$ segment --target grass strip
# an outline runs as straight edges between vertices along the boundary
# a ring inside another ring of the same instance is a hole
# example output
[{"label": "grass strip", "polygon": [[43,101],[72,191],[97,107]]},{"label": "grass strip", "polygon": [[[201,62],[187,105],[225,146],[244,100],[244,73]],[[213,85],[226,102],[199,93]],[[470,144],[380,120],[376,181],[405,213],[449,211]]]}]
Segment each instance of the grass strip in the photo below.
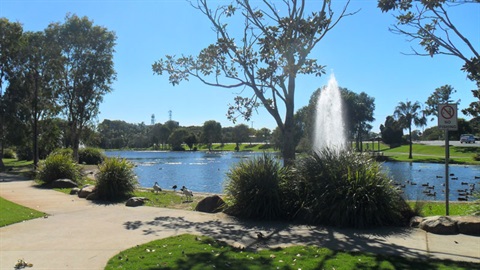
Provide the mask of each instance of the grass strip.
[{"label": "grass strip", "polygon": [[2,227],[16,223],[22,222],[24,221],[41,217],[43,217],[47,214],[19,205],[0,197],[0,227]]},{"label": "grass strip", "polygon": [[[388,149],[390,148],[382,148],[384,155],[389,157],[392,161],[413,162],[421,162],[444,163],[445,159],[445,147],[443,146],[413,144],[412,151],[413,159],[409,159],[409,145],[403,145],[399,147]],[[450,163],[480,165],[480,161],[475,160],[474,157],[480,150],[478,147],[464,147],[450,146]]]},{"label": "grass strip", "polygon": [[[433,216],[445,216],[446,212],[446,207],[445,202],[433,201],[409,201],[408,203],[412,209],[416,209],[419,214],[424,217]],[[480,210],[479,201],[472,202],[449,202],[449,215],[454,216],[465,216],[472,215]]]},{"label": "grass strip", "polygon": [[154,241],[125,250],[116,255],[109,260],[105,269],[109,270],[114,269],[208,269],[315,269],[479,269],[480,264],[429,259],[425,260],[358,252],[336,251],[326,248],[314,246],[301,246],[253,251],[242,250],[207,237],[185,234]]}]

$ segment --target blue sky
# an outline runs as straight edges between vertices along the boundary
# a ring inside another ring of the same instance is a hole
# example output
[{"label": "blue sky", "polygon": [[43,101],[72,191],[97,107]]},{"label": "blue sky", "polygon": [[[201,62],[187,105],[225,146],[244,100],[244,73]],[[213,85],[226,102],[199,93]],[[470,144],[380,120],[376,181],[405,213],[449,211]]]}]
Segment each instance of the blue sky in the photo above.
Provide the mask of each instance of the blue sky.
[{"label": "blue sky", "polygon": [[[151,64],[166,55],[195,55],[202,49],[215,41],[215,35],[203,14],[193,8],[185,0],[141,0],[137,1],[89,0],[0,0],[0,16],[22,23],[25,31],[42,31],[52,22],[63,22],[67,13],[86,16],[97,25],[103,26],[116,33],[117,37],[116,51],[114,60],[117,79],[112,86],[113,92],[106,95],[100,108],[99,123],[105,119],[149,124],[153,113],[158,124],[170,120],[168,111],[172,110],[172,119],[179,122],[181,126],[201,125],[208,120],[216,120],[224,126],[234,126],[226,117],[227,107],[239,91],[206,86],[193,79],[174,87],[168,83],[168,76],[153,75]],[[460,69],[463,63],[458,59],[450,56],[423,57],[402,55],[411,52],[409,47],[417,45],[406,41],[406,37],[393,34],[387,30],[395,21],[392,15],[383,13],[376,7],[377,0],[352,0],[349,11],[361,9],[358,14],[345,18],[318,44],[310,57],[317,58],[319,63],[326,66],[327,75],[320,77],[301,77],[297,83],[296,109],[306,106],[313,91],[327,84],[330,73],[334,73],[339,85],[357,93],[364,92],[375,98],[376,110],[373,131],[378,131],[386,116],[391,115],[400,101],[419,101],[423,104],[435,89],[446,84],[452,85],[458,92],[452,98],[461,100],[459,108],[464,108],[474,100],[470,91],[475,86]],[[468,37],[478,51],[480,42],[480,4],[472,4],[450,9],[452,18],[461,32]],[[277,126],[272,117],[261,108],[248,125],[258,129],[262,127],[273,129]],[[307,3],[311,9],[322,2],[312,0]],[[209,1],[211,5],[227,3],[228,1]],[[334,0],[335,5],[345,4],[343,0]],[[464,117],[460,111],[458,117]],[[436,125],[436,121],[428,124]]]}]

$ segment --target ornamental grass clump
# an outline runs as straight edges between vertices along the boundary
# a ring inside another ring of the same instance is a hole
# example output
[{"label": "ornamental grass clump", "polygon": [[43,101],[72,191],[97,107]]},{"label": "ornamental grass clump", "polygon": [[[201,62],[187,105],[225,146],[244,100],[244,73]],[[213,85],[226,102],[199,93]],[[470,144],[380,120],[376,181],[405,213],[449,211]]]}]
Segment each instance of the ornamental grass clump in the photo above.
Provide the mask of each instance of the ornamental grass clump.
[{"label": "ornamental grass clump", "polygon": [[54,152],[47,156],[44,162],[40,163],[39,169],[38,173],[37,178],[47,184],[52,182],[58,179],[69,179],[77,183],[81,180],[80,168],[77,163],[73,160],[71,156],[58,152]]},{"label": "ornamental grass clump", "polygon": [[228,206],[225,212],[238,217],[267,220],[271,220],[278,219],[284,216],[284,212],[282,209],[282,201],[280,187],[280,182],[286,178],[287,174],[287,170],[272,156],[265,154],[263,156],[252,159],[244,160],[240,162],[229,170],[226,182],[225,191],[227,198],[226,202]]},{"label": "ornamental grass clump", "polygon": [[127,198],[132,195],[138,183],[136,176],[133,170],[134,165],[125,159],[117,158],[106,158],[103,163],[99,165],[99,172],[97,176],[96,195],[98,200],[113,201],[119,201]]},{"label": "ornamental grass clump", "polygon": [[363,228],[390,225],[404,225],[412,213],[410,208],[386,174],[382,172],[381,165],[369,157],[361,154],[357,154],[349,151],[343,151],[339,153],[327,149],[319,153],[315,153],[299,161],[296,166],[296,177],[291,178],[290,186],[294,187],[287,203],[291,213],[301,213],[308,223],[331,225],[343,227]]},{"label": "ornamental grass clump", "polygon": [[81,164],[92,165],[96,165],[101,164],[106,157],[104,153],[101,149],[88,147],[87,148],[83,148],[79,149],[79,163]]}]

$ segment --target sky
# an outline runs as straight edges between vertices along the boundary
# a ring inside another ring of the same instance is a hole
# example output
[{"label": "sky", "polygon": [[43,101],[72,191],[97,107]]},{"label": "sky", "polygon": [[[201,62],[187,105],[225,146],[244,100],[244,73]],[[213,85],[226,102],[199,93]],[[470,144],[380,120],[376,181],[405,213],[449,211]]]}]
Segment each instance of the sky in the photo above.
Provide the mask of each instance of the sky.
[{"label": "sky", "polygon": [[[176,86],[169,84],[167,75],[160,76],[153,73],[151,64],[167,55],[197,55],[202,49],[215,42],[215,35],[206,17],[184,0],[0,0],[0,16],[23,24],[24,31],[43,31],[52,22],[64,22],[68,13],[75,14],[81,17],[86,16],[96,24],[115,32],[117,37],[114,60],[117,79],[112,86],[113,91],[105,96],[97,120],[99,124],[105,119],[150,124],[152,114],[155,114],[155,123],[163,123],[171,119],[183,126],[200,125],[209,120],[215,120],[225,127],[243,123],[256,129],[265,127],[272,130],[277,126],[272,117],[262,107],[253,116],[250,122],[238,121],[234,124],[226,118],[228,106],[241,91],[207,86],[193,78]],[[351,12],[359,10],[357,14],[342,19],[336,27],[321,40],[310,56],[326,67],[326,74],[320,77],[304,76],[298,77],[295,104],[296,110],[308,104],[311,94],[320,87],[327,85],[330,75],[334,74],[339,86],[357,93],[364,92],[375,99],[375,119],[372,131],[377,132],[387,116],[392,115],[399,102],[418,101],[423,105],[436,88],[449,84],[458,92],[453,95],[454,100],[461,99],[459,109],[465,108],[474,100],[470,90],[475,88],[474,83],[468,80],[465,73],[461,71],[462,61],[456,57],[439,55],[432,58],[409,55],[412,47],[420,50],[417,44],[409,42],[405,36],[395,35],[387,29],[396,23],[392,13],[383,13],[378,9],[376,0],[353,0],[349,8]],[[479,51],[480,37],[480,4],[470,4],[449,9],[452,20],[460,31],[469,38],[474,47]],[[307,0],[307,8],[312,11],[323,2],[318,0]],[[345,0],[334,0],[334,12],[340,12],[339,6],[346,4]],[[208,2],[212,6],[229,3],[228,1],[213,0]],[[436,120],[428,123],[428,127],[437,125]],[[458,110],[458,117],[469,119]]]}]

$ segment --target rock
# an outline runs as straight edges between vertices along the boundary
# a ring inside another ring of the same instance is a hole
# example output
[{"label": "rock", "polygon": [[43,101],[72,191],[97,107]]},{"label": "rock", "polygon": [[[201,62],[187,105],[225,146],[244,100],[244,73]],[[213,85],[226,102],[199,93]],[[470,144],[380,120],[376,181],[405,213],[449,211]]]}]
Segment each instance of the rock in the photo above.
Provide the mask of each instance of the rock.
[{"label": "rock", "polygon": [[54,181],[50,184],[51,189],[52,188],[73,188],[78,187],[77,183],[69,179],[58,179]]},{"label": "rock", "polygon": [[223,207],[224,207],[225,203],[222,198],[221,199],[218,195],[215,195],[204,198],[196,205],[195,211],[210,213],[214,213],[221,212]]},{"label": "rock", "polygon": [[78,193],[78,197],[81,198],[85,198],[89,195],[94,192],[95,188],[96,187],[92,185],[88,185],[86,186],[85,186],[81,189],[80,190]]},{"label": "rock", "polygon": [[459,216],[455,217],[452,217],[456,222],[459,233],[464,234],[478,236],[480,236],[480,216]]},{"label": "rock", "polygon": [[133,197],[129,199],[128,199],[126,203],[126,206],[133,207],[141,206],[142,205],[147,201],[149,200],[148,198],[144,197]]},{"label": "rock", "polygon": [[92,200],[90,201],[97,200],[98,196],[97,197],[97,193],[93,192],[89,194],[88,194],[86,198],[86,200]]},{"label": "rock", "polygon": [[449,217],[443,216],[431,216],[433,217],[428,217],[426,218],[421,222],[419,227],[424,230],[431,233],[438,234],[449,235],[458,233],[458,230],[457,225],[455,221]]},{"label": "rock", "polygon": [[424,219],[424,218],[419,216],[415,216],[410,219],[410,227],[417,228],[419,228],[420,224]]},{"label": "rock", "polygon": [[70,192],[70,195],[74,195],[79,194],[77,193],[81,190],[79,188],[75,187],[76,188],[72,188]]}]

